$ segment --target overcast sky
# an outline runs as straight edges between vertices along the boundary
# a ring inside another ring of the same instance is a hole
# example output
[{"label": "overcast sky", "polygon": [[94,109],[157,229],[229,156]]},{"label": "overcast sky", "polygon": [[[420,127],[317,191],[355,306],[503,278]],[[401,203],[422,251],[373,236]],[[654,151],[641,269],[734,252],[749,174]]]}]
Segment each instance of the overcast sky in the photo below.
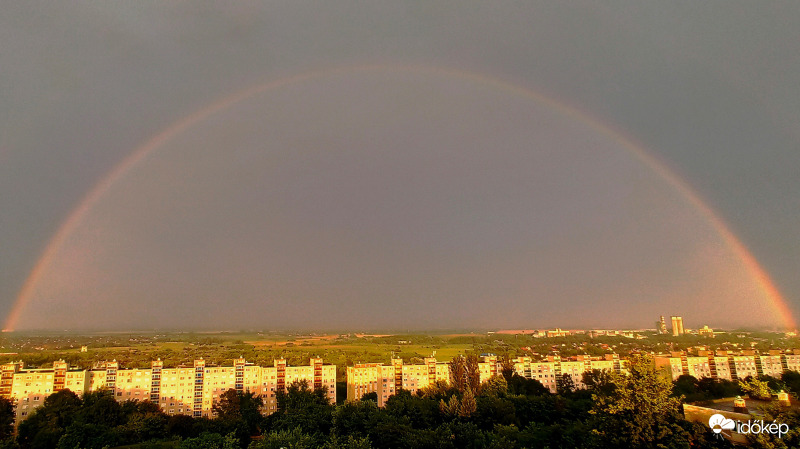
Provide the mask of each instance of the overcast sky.
[{"label": "overcast sky", "polygon": [[[161,135],[150,153],[105,184],[32,279],[28,303],[14,324],[20,329],[138,329],[161,328],[361,329],[651,327],[659,315],[683,315],[687,326],[782,326],[758,278],[707,212],[712,211],[762,266],[797,316],[800,306],[800,6],[797,2],[390,2],[3,2],[0,17],[0,311],[7,316],[52,239],[88,194],[136,150]],[[180,132],[168,131],[184,119]]]}]

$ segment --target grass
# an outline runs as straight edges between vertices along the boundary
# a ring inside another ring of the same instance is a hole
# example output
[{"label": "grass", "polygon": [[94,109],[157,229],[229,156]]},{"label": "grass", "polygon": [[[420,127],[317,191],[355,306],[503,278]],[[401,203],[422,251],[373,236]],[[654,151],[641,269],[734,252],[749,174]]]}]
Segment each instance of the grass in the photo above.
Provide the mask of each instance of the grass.
[{"label": "grass", "polygon": [[[388,363],[393,356],[403,358],[408,362],[435,354],[437,360],[444,361],[474,349],[474,344],[463,342],[463,337],[447,336],[407,335],[354,336],[322,335],[317,336],[243,333],[163,334],[156,336],[109,335],[86,336],[41,337],[7,336],[5,343],[14,354],[0,355],[0,363],[23,359],[29,367],[49,367],[55,360],[64,359],[74,366],[91,367],[94,363],[116,359],[124,367],[148,367],[152,359],[161,358],[168,367],[184,363],[189,364],[195,359],[202,357],[209,361],[227,365],[231,359],[242,356],[256,363],[271,365],[272,359],[283,357],[295,364],[306,364],[309,357],[320,356],[328,363],[336,364],[343,368],[348,365],[359,362],[379,362]],[[84,344],[89,348],[85,353],[79,350]]]}]

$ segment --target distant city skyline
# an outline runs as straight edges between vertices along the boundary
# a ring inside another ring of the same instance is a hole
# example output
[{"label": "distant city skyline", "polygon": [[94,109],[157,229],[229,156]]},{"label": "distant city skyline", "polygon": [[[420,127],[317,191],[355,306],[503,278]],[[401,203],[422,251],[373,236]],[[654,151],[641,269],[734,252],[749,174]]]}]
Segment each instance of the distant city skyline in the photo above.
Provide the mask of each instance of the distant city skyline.
[{"label": "distant city skyline", "polygon": [[[564,324],[549,326],[540,326],[509,328],[486,327],[446,328],[442,327],[423,330],[406,328],[380,328],[358,327],[326,328],[276,328],[243,327],[237,328],[201,327],[125,328],[82,328],[58,330],[54,329],[26,329],[18,330],[6,329],[1,332],[24,335],[34,332],[38,335],[64,336],[79,332],[87,332],[91,335],[111,335],[133,333],[184,333],[191,334],[195,333],[212,335],[216,334],[255,333],[267,335],[288,333],[294,335],[350,335],[373,336],[414,335],[429,333],[433,335],[481,335],[488,334],[525,335],[554,337],[570,335],[582,335],[589,332],[608,332],[615,333],[628,332],[639,333],[653,331],[658,334],[675,336],[713,331],[722,333],[735,332],[769,332],[784,333],[784,331],[757,327],[710,327],[704,323],[696,323],[689,327],[682,327],[683,332],[677,335],[671,326],[662,329],[658,320],[654,326],[597,326],[583,327]],[[797,330],[785,330],[789,334],[794,334]],[[682,322],[683,317],[677,316]]]}]

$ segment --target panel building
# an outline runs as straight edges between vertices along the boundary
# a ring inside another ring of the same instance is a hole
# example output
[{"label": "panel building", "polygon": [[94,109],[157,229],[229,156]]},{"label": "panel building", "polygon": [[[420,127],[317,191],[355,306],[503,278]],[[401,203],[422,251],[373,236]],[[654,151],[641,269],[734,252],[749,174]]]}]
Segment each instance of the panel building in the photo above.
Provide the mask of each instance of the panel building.
[{"label": "panel building", "polygon": [[347,400],[357,400],[369,393],[376,393],[378,405],[383,406],[386,402],[397,390],[402,389],[408,390],[413,394],[421,389],[432,386],[438,381],[449,382],[449,365],[445,362],[438,362],[433,356],[424,359],[422,364],[404,364],[402,359],[396,358],[391,360],[391,364],[387,365],[376,363],[357,364],[347,368]]},{"label": "panel building", "polygon": [[682,375],[689,375],[699,379],[703,378],[722,379],[733,381],[743,379],[750,376],[754,377],[765,375],[779,378],[785,371],[800,371],[800,354],[775,350],[770,351],[766,354],[759,354],[751,350],[747,350],[735,354],[725,351],[700,351],[695,355],[689,355],[678,352],[667,355],[661,355],[654,358],[656,367],[662,370],[674,381]]},{"label": "panel building", "polygon": [[65,361],[56,361],[51,369],[25,369],[21,362],[3,365],[0,371],[0,395],[12,399],[16,404],[17,422],[24,419],[52,393],[66,389],[79,395],[103,389],[110,391],[118,401],[135,400],[148,400],[157,404],[167,415],[184,414],[199,417],[211,417],[213,405],[226,390],[233,389],[240,392],[252,392],[264,398],[264,414],[274,413],[277,408],[277,393],[284,390],[295,381],[306,381],[310,387],[324,389],[330,402],[335,402],[336,365],[324,365],[321,358],[311,358],[308,366],[287,366],[285,359],[275,360],[272,367],[257,366],[240,359],[235,359],[232,366],[207,366],[204,360],[197,360],[190,366],[165,368],[160,360],[153,361],[149,369],[120,369],[117,361],[107,362],[98,369],[87,370],[71,369]]},{"label": "panel building", "polygon": [[[384,406],[387,400],[401,388],[409,391],[413,394],[419,390],[430,386],[439,381],[450,383],[450,370],[447,362],[439,362],[433,357],[424,359],[423,364],[405,365],[401,359],[393,359],[389,365],[378,363],[357,364],[347,368],[347,400],[357,400],[369,393],[377,393],[378,406]],[[582,381],[584,372],[594,370],[610,370],[618,372],[625,372],[625,361],[620,359],[617,354],[609,354],[604,357],[598,358],[583,356],[566,359],[556,356],[551,356],[542,360],[533,360],[529,357],[519,357],[511,361],[515,373],[528,379],[535,379],[555,394],[564,374],[568,374],[577,388],[584,388]],[[502,372],[502,364],[495,355],[483,356],[477,367],[481,384]]]}]

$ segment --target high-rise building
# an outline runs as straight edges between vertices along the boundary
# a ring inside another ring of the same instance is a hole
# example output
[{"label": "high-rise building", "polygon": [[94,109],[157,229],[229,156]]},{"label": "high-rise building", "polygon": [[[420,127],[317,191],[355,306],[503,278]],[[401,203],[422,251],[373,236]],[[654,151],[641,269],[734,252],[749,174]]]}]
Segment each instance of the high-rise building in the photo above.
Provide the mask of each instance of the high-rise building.
[{"label": "high-rise building", "polygon": [[672,328],[673,336],[677,336],[684,335],[684,329],[683,324],[682,317],[678,316],[672,316],[671,318],[672,324]]},{"label": "high-rise building", "polygon": [[663,335],[667,334],[667,330],[665,320],[665,318],[662,314],[658,323],[658,333]]}]

